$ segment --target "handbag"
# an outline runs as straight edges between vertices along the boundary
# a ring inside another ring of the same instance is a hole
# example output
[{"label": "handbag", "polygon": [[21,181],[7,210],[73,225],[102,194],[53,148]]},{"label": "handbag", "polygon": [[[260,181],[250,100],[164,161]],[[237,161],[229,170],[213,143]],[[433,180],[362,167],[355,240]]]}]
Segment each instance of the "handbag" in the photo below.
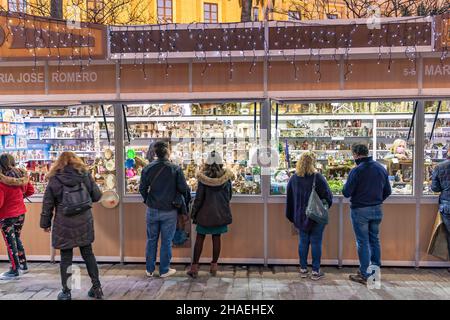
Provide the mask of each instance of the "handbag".
[{"label": "handbag", "polygon": [[306,210],[306,216],[310,219],[320,224],[328,224],[328,205],[324,203],[317,193],[315,189],[316,183],[316,174],[314,174],[313,181],[312,190],[309,198],[308,203]]},{"label": "handbag", "polygon": [[189,214],[188,205],[190,201],[191,196],[190,195],[190,191],[188,191],[184,194],[180,193],[177,189],[174,200],[172,201],[172,205],[177,209],[178,213],[179,214],[183,215],[187,215]]},{"label": "handbag", "polygon": [[178,192],[176,192],[175,198],[172,203],[172,204],[176,209],[179,215],[188,215],[188,211],[186,203],[185,196]]}]

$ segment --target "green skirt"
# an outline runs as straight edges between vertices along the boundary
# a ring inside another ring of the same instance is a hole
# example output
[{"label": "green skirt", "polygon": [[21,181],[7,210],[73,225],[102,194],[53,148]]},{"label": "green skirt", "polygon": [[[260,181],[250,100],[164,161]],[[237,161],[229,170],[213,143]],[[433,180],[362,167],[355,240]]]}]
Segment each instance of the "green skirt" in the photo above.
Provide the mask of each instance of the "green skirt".
[{"label": "green skirt", "polygon": [[199,234],[204,234],[202,235],[210,234],[214,234],[212,235],[218,234],[222,234],[228,232],[228,227],[227,225],[216,227],[205,227],[198,225],[196,227],[196,232]]}]

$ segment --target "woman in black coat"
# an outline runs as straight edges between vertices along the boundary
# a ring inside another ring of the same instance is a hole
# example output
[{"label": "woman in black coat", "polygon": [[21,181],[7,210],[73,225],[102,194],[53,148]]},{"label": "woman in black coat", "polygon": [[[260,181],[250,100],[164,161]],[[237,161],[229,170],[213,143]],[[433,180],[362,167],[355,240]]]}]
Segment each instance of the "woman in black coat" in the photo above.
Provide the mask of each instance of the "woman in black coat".
[{"label": "woman in black coat", "polygon": [[230,201],[232,197],[232,189],[231,180],[235,177],[232,172],[223,168],[222,159],[214,150],[209,156],[204,167],[204,171],[197,174],[198,186],[192,210],[193,223],[197,225],[196,229],[197,235],[194,250],[193,262],[190,269],[187,274],[195,279],[198,275],[199,261],[203,247],[204,240],[207,234],[211,234],[213,242],[213,258],[211,264],[210,272],[213,276],[216,275],[218,267],[217,263],[219,258],[221,246],[221,235],[228,231],[228,225],[232,223],[232,218],[230,206]]},{"label": "woman in black coat", "polygon": [[55,249],[60,249],[61,253],[61,259],[60,268],[63,291],[58,295],[58,300],[71,300],[71,292],[67,282],[71,274],[67,272],[72,263],[73,253],[73,248],[79,247],[93,285],[87,294],[93,298],[100,299],[103,297],[96,260],[92,250],[92,244],[94,240],[94,226],[93,217],[91,209],[72,215],[67,215],[63,213],[62,203],[63,197],[63,190],[80,185],[85,187],[93,203],[99,201],[102,195],[101,191],[89,173],[87,167],[82,160],[72,152],[63,152],[50,170],[48,175],[49,181],[45,191],[41,216],[40,226],[47,232],[52,231],[52,244]]}]

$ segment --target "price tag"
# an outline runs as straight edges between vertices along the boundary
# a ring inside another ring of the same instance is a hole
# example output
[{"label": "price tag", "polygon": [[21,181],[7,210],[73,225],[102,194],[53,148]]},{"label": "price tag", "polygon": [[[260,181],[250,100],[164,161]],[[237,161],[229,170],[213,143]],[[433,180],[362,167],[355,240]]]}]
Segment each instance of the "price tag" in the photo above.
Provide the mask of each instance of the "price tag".
[{"label": "price tag", "polygon": [[393,158],[392,161],[394,164],[398,164],[399,162],[400,161],[396,158]]}]

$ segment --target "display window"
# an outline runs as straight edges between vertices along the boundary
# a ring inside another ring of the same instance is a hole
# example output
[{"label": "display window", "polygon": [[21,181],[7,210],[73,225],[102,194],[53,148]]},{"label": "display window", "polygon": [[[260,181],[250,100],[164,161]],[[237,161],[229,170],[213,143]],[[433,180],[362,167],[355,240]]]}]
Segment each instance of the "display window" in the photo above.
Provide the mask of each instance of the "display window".
[{"label": "display window", "polygon": [[258,147],[260,132],[260,104],[253,102],[234,102],[232,103],[198,103],[158,104],[134,104],[125,106],[126,124],[124,135],[125,143],[125,163],[126,193],[131,194],[139,193],[139,186],[142,169],[149,163],[148,149],[151,143],[160,140],[165,140],[169,144],[170,160],[182,168],[187,181],[192,191],[196,192],[197,184],[196,173],[202,168],[209,153],[214,150],[219,153],[223,159],[224,165],[235,173],[236,178],[233,182],[233,192],[237,194],[254,195],[261,194],[261,168],[253,164],[252,155]]},{"label": "display window", "polygon": [[429,101],[425,102],[424,110],[425,112],[425,126],[424,131],[425,135],[424,152],[424,182],[423,191],[425,195],[432,195],[435,193],[429,188],[431,187],[432,173],[435,167],[440,163],[446,160],[450,145],[450,101],[444,101]]},{"label": "display window", "polygon": [[37,194],[43,194],[47,183],[46,176],[52,164],[63,151],[73,151],[88,165],[95,180],[102,190],[115,190],[116,186],[114,155],[114,111],[112,106],[104,106],[96,105],[84,105],[71,107],[51,108],[38,107],[28,108],[16,108],[0,109],[0,119],[1,151],[12,154],[15,158],[18,166],[27,169],[35,187]]},{"label": "display window", "polygon": [[280,152],[278,167],[272,169],[270,193],[274,195],[285,194],[288,181],[291,175],[295,174],[295,167],[297,160],[303,152],[310,151],[314,152],[317,157],[316,169],[325,176],[333,193],[339,195],[347,179],[349,172],[355,165],[352,154],[351,148],[354,143],[363,143],[368,145],[370,155],[388,170],[390,181],[394,194],[412,195],[413,191],[413,146],[414,130],[410,127],[415,103],[411,101],[394,101],[392,102],[338,102],[273,104],[271,116],[272,146]]}]

